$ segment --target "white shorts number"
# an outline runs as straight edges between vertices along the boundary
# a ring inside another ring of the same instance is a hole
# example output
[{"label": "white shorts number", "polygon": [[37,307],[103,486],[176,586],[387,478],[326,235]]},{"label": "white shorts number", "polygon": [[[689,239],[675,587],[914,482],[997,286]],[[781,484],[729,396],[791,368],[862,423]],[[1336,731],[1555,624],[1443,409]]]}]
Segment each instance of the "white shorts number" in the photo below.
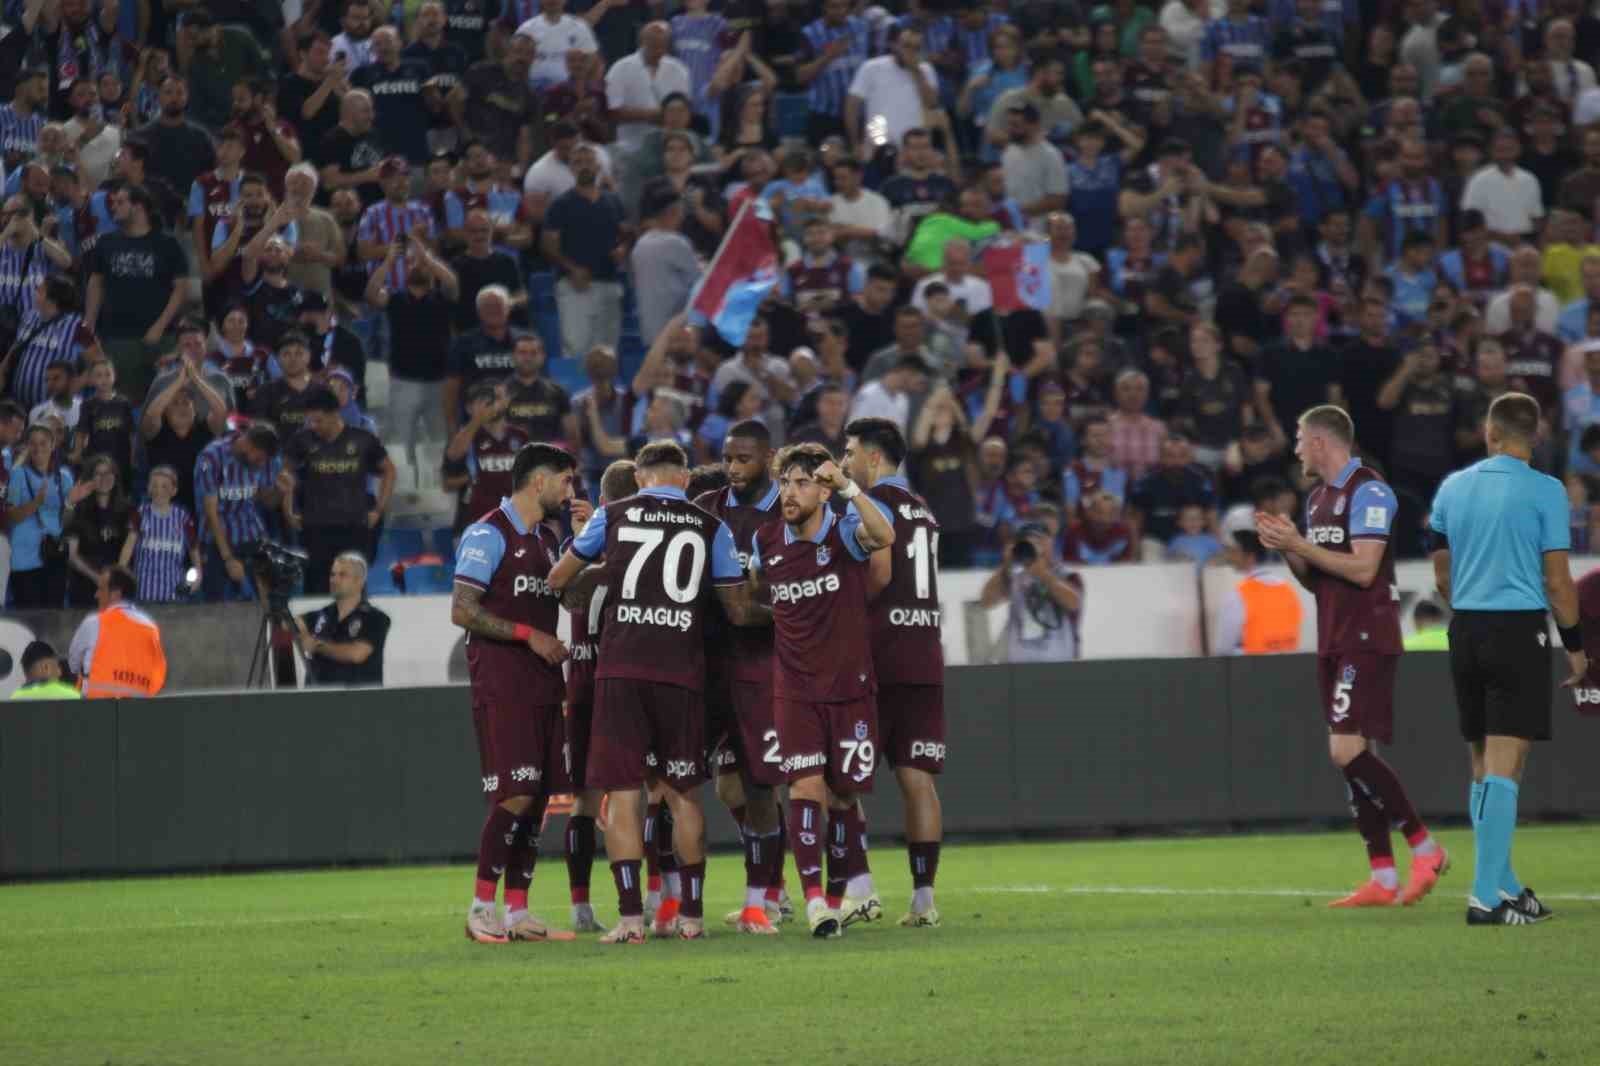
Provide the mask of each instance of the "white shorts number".
[{"label": "white shorts number", "polygon": [[863,776],[871,775],[875,764],[875,747],[871,740],[843,740],[838,743],[845,752],[842,769],[845,774],[851,774],[853,762],[858,768]]},{"label": "white shorts number", "polygon": [[1351,692],[1354,682],[1340,681],[1335,684],[1331,710],[1334,721],[1343,721],[1348,715],[1351,702]]},{"label": "white shorts number", "polygon": [[780,754],[780,745],[777,731],[769,728],[763,735],[763,741],[769,743],[762,758],[765,763],[780,764],[782,760]]}]

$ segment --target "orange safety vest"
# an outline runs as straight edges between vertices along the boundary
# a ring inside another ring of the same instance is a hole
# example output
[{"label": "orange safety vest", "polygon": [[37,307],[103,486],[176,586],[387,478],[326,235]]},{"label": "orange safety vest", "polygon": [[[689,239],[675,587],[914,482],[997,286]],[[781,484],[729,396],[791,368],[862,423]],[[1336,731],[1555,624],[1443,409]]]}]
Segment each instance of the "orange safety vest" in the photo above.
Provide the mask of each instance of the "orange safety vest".
[{"label": "orange safety vest", "polygon": [[88,677],[83,680],[82,690],[85,698],[138,698],[155,696],[163,687],[166,679],[167,665],[158,630],[153,623],[112,607],[98,613],[99,629]]},{"label": "orange safety vest", "polygon": [[1244,623],[1242,637],[1243,654],[1264,654],[1290,652],[1298,647],[1302,616],[1302,607],[1297,593],[1286,581],[1269,582],[1251,575],[1238,585],[1238,592],[1244,604]]}]

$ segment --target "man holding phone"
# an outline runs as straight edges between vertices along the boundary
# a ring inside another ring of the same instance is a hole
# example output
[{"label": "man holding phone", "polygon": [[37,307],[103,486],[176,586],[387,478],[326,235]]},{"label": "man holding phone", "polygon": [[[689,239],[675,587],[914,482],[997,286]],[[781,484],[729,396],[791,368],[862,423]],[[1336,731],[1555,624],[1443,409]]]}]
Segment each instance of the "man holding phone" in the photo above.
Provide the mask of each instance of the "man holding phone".
[{"label": "man holding phone", "polygon": [[845,126],[855,157],[867,160],[883,144],[898,145],[909,130],[932,125],[927,116],[939,108],[937,76],[932,65],[923,59],[923,32],[918,28],[908,24],[898,27],[891,38],[889,54],[871,59],[861,65],[851,82],[845,102]]}]

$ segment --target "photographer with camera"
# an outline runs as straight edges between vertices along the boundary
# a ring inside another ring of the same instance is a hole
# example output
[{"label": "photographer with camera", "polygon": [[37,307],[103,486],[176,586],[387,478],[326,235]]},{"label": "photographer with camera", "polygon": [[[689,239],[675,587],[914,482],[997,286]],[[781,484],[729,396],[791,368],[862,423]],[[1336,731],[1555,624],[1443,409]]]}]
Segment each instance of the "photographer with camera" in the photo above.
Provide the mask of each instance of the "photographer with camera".
[{"label": "photographer with camera", "polygon": [[1054,548],[1060,513],[1048,504],[1037,504],[1029,508],[1011,543],[1006,548],[999,566],[986,581],[979,600],[985,608],[1009,601],[1010,608],[1006,627],[1006,662],[1056,662],[1076,660],[1081,655],[1078,630],[1083,596],[1082,580],[1063,563]]},{"label": "photographer with camera", "polygon": [[270,425],[256,424],[210,443],[201,451],[194,468],[195,494],[200,503],[201,539],[204,561],[201,568],[203,597],[207,602],[255,600],[257,587],[249,572],[256,546],[267,538],[266,515],[280,506],[287,481],[278,469],[279,436]]},{"label": "photographer with camera", "polygon": [[306,687],[344,687],[383,684],[383,654],[391,619],[367,600],[365,593],[368,565],[361,553],[351,551],[339,555],[332,564],[329,579],[333,602],[320,610],[306,613],[295,620],[299,643],[306,658],[307,673]]}]

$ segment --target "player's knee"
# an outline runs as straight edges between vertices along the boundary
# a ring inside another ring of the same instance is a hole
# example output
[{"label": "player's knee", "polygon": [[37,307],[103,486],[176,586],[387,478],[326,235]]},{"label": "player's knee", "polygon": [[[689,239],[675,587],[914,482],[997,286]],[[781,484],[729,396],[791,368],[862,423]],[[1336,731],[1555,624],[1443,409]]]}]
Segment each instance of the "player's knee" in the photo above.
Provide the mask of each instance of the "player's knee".
[{"label": "player's knee", "polygon": [[776,789],[756,786],[748,791],[745,808],[747,825],[749,829],[759,834],[775,831],[778,824],[778,806]]},{"label": "player's knee", "polygon": [[936,796],[936,789],[934,777],[926,771],[911,767],[900,767],[895,770],[897,780],[904,796],[909,801],[926,801]]},{"label": "player's knee", "polygon": [[1336,767],[1343,769],[1367,750],[1367,741],[1362,737],[1356,735],[1334,734],[1329,737],[1329,753],[1331,761]]},{"label": "player's knee", "polygon": [[740,774],[735,773],[726,773],[718,775],[715,781],[716,792],[719,800],[730,809],[745,805],[747,801],[747,797]]},{"label": "player's knee", "polygon": [[813,775],[790,782],[789,790],[791,799],[822,804],[829,804],[829,795],[821,775]]}]

